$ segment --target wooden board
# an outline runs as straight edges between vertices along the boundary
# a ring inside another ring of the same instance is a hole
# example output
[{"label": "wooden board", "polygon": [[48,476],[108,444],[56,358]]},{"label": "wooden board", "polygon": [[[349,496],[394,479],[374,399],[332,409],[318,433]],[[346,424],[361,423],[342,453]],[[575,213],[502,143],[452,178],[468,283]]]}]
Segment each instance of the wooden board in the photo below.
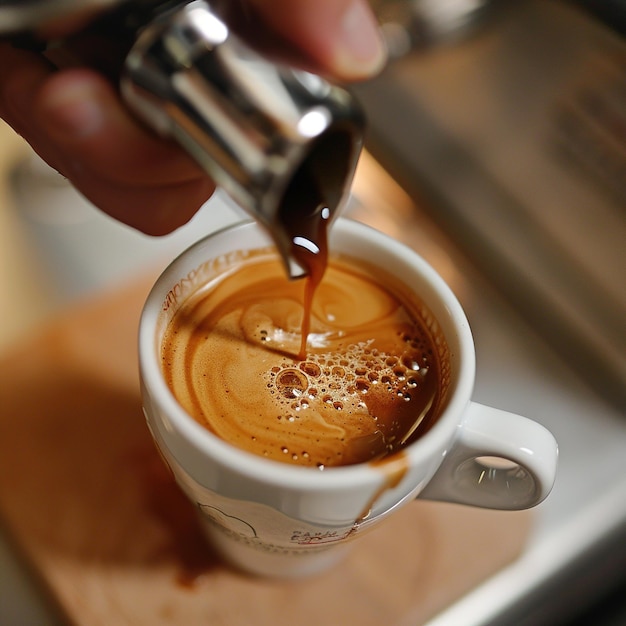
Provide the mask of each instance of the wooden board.
[{"label": "wooden board", "polygon": [[330,572],[300,582],[278,582],[247,577],[224,566],[203,540],[193,510],[174,485],[154,449],[141,410],[137,381],[136,330],[140,310],[149,285],[145,280],[72,309],[0,357],[0,519],[6,524],[20,549],[58,601],[68,622],[88,626],[194,624],[312,625],[358,623],[362,626],[422,623],[516,557],[524,545],[533,517],[528,512],[495,512],[417,500],[356,543],[346,560]]}]

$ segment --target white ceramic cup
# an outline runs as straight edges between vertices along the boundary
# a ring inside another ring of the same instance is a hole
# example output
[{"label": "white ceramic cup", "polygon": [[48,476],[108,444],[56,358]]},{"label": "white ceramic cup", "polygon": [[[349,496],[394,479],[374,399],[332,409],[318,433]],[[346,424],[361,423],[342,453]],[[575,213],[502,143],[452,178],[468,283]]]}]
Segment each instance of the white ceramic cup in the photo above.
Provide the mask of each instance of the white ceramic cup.
[{"label": "white ceramic cup", "polygon": [[472,334],[461,306],[441,277],[414,251],[383,234],[354,221],[339,219],[332,227],[329,248],[381,267],[397,276],[426,304],[447,341],[450,354],[450,384],[447,401],[435,425],[423,436],[383,464],[362,464],[318,470],[272,461],[237,448],[213,435],[185,412],[171,393],[160,370],[160,343],[169,320],[186,297],[229,263],[230,253],[272,245],[268,235],[255,223],[238,224],[204,238],[179,256],[158,279],[147,300],[140,322],[139,351],[143,401],[147,422],[159,450],[188,498],[195,504],[212,543],[230,563],[255,574],[293,577],[317,572],[336,561],[350,541],[385,518],[390,512],[418,497],[496,509],[521,510],[536,505],[548,495],[555,479],[558,451],[554,438],[542,425],[523,417],[475,403],[471,399],[474,384],[475,358]]}]

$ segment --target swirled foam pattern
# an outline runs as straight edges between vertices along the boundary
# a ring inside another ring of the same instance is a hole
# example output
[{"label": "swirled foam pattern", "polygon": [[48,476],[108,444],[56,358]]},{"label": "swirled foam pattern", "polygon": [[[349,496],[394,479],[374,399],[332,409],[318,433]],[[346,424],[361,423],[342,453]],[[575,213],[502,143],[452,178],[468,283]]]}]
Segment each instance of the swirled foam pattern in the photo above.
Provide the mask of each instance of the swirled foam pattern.
[{"label": "swirled foam pattern", "polygon": [[304,281],[287,282],[282,265],[275,258],[253,257],[207,284],[184,303],[170,322],[162,346],[162,365],[165,379],[181,405],[202,425],[221,438],[242,449],[278,461],[320,468],[365,462],[382,458],[404,447],[430,427],[439,402],[440,349],[435,349],[434,340],[424,320],[423,306],[411,296],[388,287],[396,281],[367,272],[354,262],[332,259],[313,300],[306,358],[298,358],[303,310]]}]

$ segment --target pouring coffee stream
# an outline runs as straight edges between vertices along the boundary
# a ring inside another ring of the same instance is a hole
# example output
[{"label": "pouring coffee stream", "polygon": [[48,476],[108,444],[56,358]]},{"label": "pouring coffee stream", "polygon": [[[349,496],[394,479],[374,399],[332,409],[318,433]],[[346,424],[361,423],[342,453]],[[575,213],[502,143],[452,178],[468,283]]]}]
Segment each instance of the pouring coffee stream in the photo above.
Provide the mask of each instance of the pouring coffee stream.
[{"label": "pouring coffee stream", "polygon": [[279,214],[282,231],[286,233],[290,246],[289,253],[290,263],[302,269],[305,280],[303,298],[303,312],[301,328],[301,341],[297,359],[302,360],[306,357],[307,341],[310,332],[311,310],[314,295],[325,273],[328,256],[328,232],[334,212],[326,200],[328,195],[336,204],[342,199],[324,193],[318,179],[310,169],[303,169],[295,176],[284,197],[282,210]]},{"label": "pouring coffee stream", "polygon": [[298,356],[299,360],[303,360],[306,356],[307,342],[310,330],[311,311],[314,295],[324,275],[327,263],[328,253],[328,220],[330,213],[329,208],[322,205],[311,220],[312,228],[310,234],[305,230],[294,231],[302,234],[294,235],[292,247],[292,255],[306,271],[306,280],[304,292],[303,313],[301,332],[301,341]]}]

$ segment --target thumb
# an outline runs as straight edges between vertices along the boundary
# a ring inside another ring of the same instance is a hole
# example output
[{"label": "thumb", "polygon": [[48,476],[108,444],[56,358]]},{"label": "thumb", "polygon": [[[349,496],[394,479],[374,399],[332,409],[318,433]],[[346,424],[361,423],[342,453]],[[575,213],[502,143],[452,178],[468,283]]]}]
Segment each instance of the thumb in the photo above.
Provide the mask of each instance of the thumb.
[{"label": "thumb", "polygon": [[[378,73],[386,61],[386,50],[375,16],[366,0],[246,0],[245,5],[251,12],[248,19],[252,21],[257,16],[266,27],[304,57],[313,70],[347,81],[363,79]],[[242,3],[236,3],[241,8]]]}]

